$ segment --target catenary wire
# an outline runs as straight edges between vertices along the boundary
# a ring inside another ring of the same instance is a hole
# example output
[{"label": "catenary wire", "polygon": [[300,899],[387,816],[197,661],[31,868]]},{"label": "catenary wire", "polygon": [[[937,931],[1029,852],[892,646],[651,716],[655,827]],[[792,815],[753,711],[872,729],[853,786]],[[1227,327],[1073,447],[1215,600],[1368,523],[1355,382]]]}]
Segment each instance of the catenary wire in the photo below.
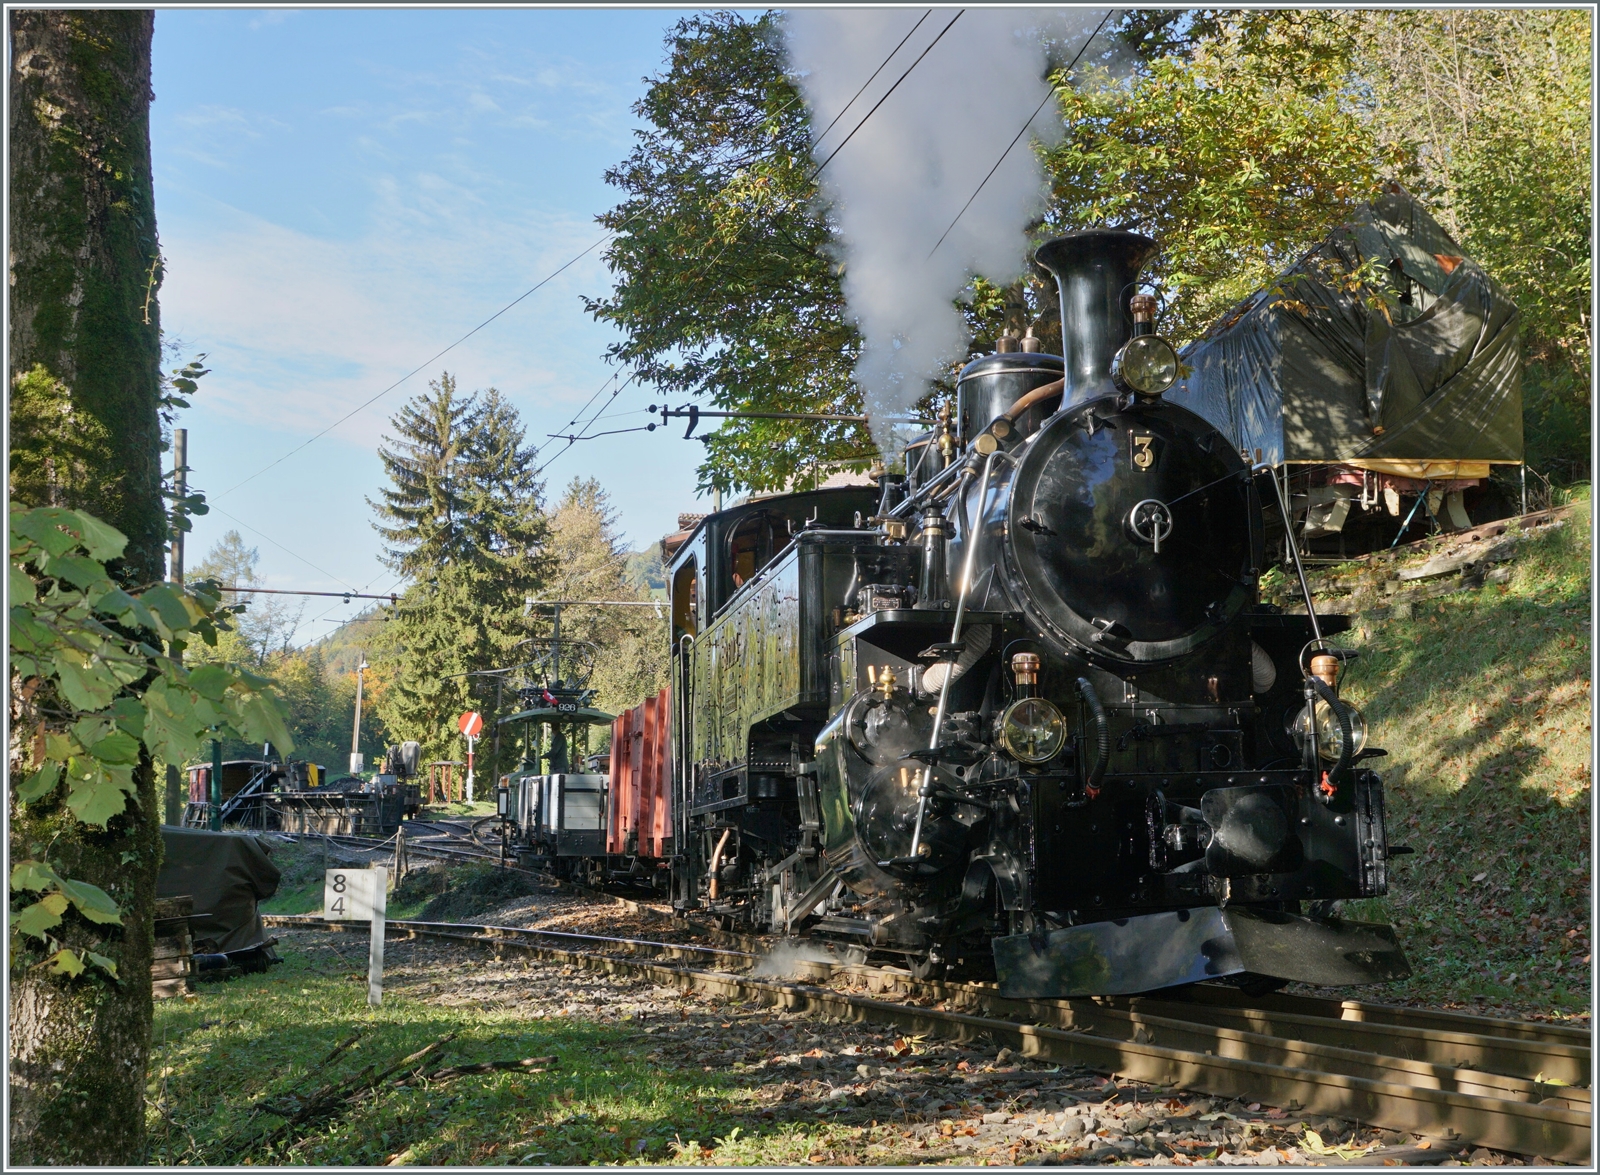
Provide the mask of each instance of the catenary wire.
[{"label": "catenary wire", "polygon": [[[376,394],[288,452],[217,495],[218,498],[225,496],[272,469],[330,432],[340,424],[353,417],[451,351],[506,313],[590,253],[617,235],[626,224],[607,232],[579,253],[524,292],[447,346]],[[878,102],[844,140],[812,174],[810,178],[814,179],[861,128],[882,103],[882,99]],[[884,97],[885,100],[936,44],[962,14],[962,9],[951,21],[900,78]],[[861,88],[856,97],[870,84],[888,63],[927,16],[926,12],[919,20]],[[637,214],[629,220],[637,218]],[[856,100],[852,97],[851,104]]]},{"label": "catenary wire", "polygon": [[[960,210],[928,254],[928,258],[932,257],[1007,157],[1056,93],[1054,85],[1047,85],[1047,93],[1036,109],[1025,122]],[[1113,10],[1107,9],[1098,26],[1085,40],[1064,73],[1069,73],[1076,65],[1089,45],[1102,31]]]},{"label": "catenary wire", "polygon": [[926,10],[908,32],[866,80],[851,99],[816,137],[816,143],[820,146],[821,141],[850,109],[932,12],[931,8]]},{"label": "catenary wire", "polygon": [[292,450],[220,493],[217,497],[225,496],[260,476],[319,439],[399,386],[490,324],[616,235],[616,229],[603,235],[582,251],[456,340],[379,392]]},{"label": "catenary wire", "polygon": [[811,174],[807,179],[814,180],[843,149],[866,124],[876,112],[900,86],[964,13],[966,9],[961,9],[912,63],[844,139]]},{"label": "catenary wire", "polygon": [[354,591],[361,591],[340,577],[329,572],[279,542],[268,535],[219,507],[213,505],[211,508],[261,537],[268,542],[322,574],[340,583]]},{"label": "catenary wire", "polygon": [[[572,258],[546,276],[526,291],[491,315],[476,326],[386,387],[296,447],[245,478],[217,494],[218,499],[231,493],[285,461],[330,432],[339,425],[350,419],[404,383],[434,362],[460,345],[486,327],[561,274],[597,248],[614,238],[624,225],[609,231]],[[875,113],[917,66],[939,42],[943,37],[964,13],[964,9],[958,11],[951,20],[889,89],[856,125],[841,143],[815,169],[808,178],[814,180],[865,125]],[[878,75],[926,18],[932,12],[930,8],[918,21],[895,48],[866,81],[851,102],[845,106],[846,111]],[[568,450],[564,448],[552,456],[538,472],[541,472]],[[827,134],[837,120],[837,116],[822,133]],[[288,550],[269,538],[268,541],[288,552]],[[241,521],[239,524],[251,529],[258,534],[262,534]],[[315,566],[296,554],[295,556],[311,566]],[[569,439],[567,449],[575,442]],[[541,446],[534,449],[536,456],[540,450]],[[721,255],[720,251],[717,258],[713,259],[712,265]],[[239,520],[229,513],[228,517]],[[220,513],[224,513],[221,509],[217,507]]]}]

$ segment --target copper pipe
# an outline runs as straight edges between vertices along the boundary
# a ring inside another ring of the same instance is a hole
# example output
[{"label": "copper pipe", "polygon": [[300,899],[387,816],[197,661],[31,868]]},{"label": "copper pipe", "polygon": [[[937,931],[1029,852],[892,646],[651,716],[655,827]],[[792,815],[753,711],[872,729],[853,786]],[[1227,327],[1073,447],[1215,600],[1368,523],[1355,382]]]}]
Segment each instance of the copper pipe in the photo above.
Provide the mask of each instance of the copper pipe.
[{"label": "copper pipe", "polygon": [[1029,408],[1042,401],[1061,394],[1064,390],[1065,382],[1063,378],[1033,389],[1014,402],[999,419],[1005,419],[1009,425],[1014,425],[1018,417]]},{"label": "copper pipe", "polygon": [[725,829],[711,857],[709,876],[708,899],[715,900],[719,895],[719,885],[718,870],[722,853],[733,830],[731,826]]}]

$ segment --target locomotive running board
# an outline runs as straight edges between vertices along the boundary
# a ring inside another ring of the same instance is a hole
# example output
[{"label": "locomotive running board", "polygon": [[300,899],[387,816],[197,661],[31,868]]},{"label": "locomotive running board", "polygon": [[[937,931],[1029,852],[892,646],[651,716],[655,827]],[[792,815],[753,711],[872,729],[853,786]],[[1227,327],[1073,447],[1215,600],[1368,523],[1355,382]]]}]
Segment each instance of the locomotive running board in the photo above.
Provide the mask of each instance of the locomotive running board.
[{"label": "locomotive running board", "polygon": [[1377,982],[1407,977],[1411,970],[1391,926],[1334,919],[1322,920],[1236,908],[1199,907],[1065,928],[1043,934],[996,937],[993,944],[1000,995],[1006,998],[1052,998],[1131,994],[1245,973],[1329,986]]}]

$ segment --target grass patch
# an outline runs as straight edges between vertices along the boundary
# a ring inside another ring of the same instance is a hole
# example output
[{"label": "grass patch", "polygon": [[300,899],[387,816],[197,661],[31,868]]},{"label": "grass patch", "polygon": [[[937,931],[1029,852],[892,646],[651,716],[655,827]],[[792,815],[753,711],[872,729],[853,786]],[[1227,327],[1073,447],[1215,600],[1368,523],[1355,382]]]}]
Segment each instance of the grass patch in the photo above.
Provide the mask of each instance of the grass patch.
[{"label": "grass patch", "polygon": [[[387,912],[390,918],[416,918],[435,921],[466,921],[515,899],[540,892],[534,877],[486,864],[428,863],[413,867],[396,886],[392,877]],[[278,889],[272,898],[259,904],[262,914],[321,914],[326,870],[349,859],[335,849],[331,855],[320,842],[309,840],[294,843],[270,842],[272,862],[281,870]],[[391,862],[380,856],[376,862],[388,866]]]},{"label": "grass patch", "polygon": [[495,815],[497,811],[495,802],[488,800],[475,800],[471,803],[459,802],[439,803],[425,806],[421,809],[418,818],[424,820]]},{"label": "grass patch", "polygon": [[1347,915],[1393,920],[1413,962],[1414,977],[1384,990],[1411,999],[1502,1005],[1523,1015],[1569,1016],[1588,1006],[1590,985],[1591,605],[1589,520],[1585,511],[1559,529],[1524,541],[1509,583],[1451,595],[1417,606],[1413,618],[1385,620],[1369,634],[1344,686],[1369,719],[1373,743],[1390,755],[1375,765],[1386,778],[1391,841],[1410,844],[1416,855],[1395,859],[1388,898],[1347,905]]},{"label": "grass patch", "polygon": [[390,894],[390,906],[394,917],[418,918],[429,921],[465,921],[521,897],[531,896],[541,892],[536,879],[526,874],[482,863],[412,870]]},{"label": "grass patch", "polygon": [[[365,1004],[365,983],[315,966],[306,953],[281,947],[286,961],[269,973],[206,986],[194,1001],[164,1001],[156,1006],[150,1089],[152,1164],[296,1163],[329,1164],[537,1162],[543,1164],[615,1163],[665,1160],[675,1155],[674,1139],[727,1136],[738,1124],[727,1103],[731,1092],[718,1075],[668,1073],[642,1058],[639,1030],[572,1019],[531,1021],[512,1011],[443,1007],[393,992],[376,1011]],[[459,1034],[443,1055],[457,1063],[555,1054],[559,1062],[547,1073],[499,1072],[461,1077],[432,1089],[382,1089],[337,1120],[267,1150],[250,1142],[281,1120],[249,1111],[256,1102],[310,1089],[373,1064],[385,1066],[452,1032]],[[363,1039],[325,1071],[317,1066],[334,1044],[359,1030]]]},{"label": "grass patch", "polygon": [[[807,1048],[814,1028],[875,1046],[874,1057],[894,1033],[851,1024],[828,1027],[714,999],[673,998],[642,1027],[625,1009],[649,983],[619,988],[556,967],[494,962],[482,954],[391,943],[391,985],[376,1011],[365,1004],[365,938],[303,931],[279,946],[286,961],[268,973],[202,986],[198,999],[157,1003],[148,1093],[151,1163],[165,1165],[768,1164],[905,1161],[910,1136],[893,1109],[842,1111],[824,1082],[809,1082],[808,1092],[743,1063],[773,1050]],[[267,1146],[260,1140],[284,1120],[254,1109],[266,1101],[279,1105],[374,1065],[381,1069],[453,1032],[458,1035],[428,1065],[555,1056],[546,1072],[508,1071],[463,1075],[431,1087],[381,1087],[340,1114]],[[359,1031],[361,1041],[330,1064],[323,1063],[334,1046]],[[951,1060],[927,1056],[922,1062],[946,1073]]]},{"label": "grass patch", "polygon": [[330,858],[325,846],[314,841],[280,842],[269,838],[264,841],[269,846],[271,861],[281,871],[278,887],[272,898],[258,904],[259,912],[284,915],[318,913],[322,910],[325,870],[340,863],[339,857]]}]

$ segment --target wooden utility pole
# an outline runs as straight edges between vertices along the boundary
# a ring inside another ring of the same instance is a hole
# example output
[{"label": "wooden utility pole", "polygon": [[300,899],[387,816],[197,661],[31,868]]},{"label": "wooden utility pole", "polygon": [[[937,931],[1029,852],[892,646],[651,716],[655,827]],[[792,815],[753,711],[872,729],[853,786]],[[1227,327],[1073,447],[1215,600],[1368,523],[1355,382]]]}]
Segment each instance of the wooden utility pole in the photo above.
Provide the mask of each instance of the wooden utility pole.
[{"label": "wooden utility pole", "polygon": [[365,661],[362,653],[358,650],[358,667],[357,671],[358,681],[349,769],[350,775],[359,774],[364,768],[364,760],[359,750],[359,742],[361,725],[363,698],[364,672],[369,666]]},{"label": "wooden utility pole", "polygon": [[[182,821],[183,804],[180,765],[168,763],[166,767],[165,824],[178,826]],[[174,493],[180,501],[186,493],[187,455],[187,429],[175,427],[173,435],[174,475]],[[184,584],[184,531],[175,528],[172,532],[169,562],[169,580],[178,585]],[[178,652],[181,659],[181,648]]]}]

